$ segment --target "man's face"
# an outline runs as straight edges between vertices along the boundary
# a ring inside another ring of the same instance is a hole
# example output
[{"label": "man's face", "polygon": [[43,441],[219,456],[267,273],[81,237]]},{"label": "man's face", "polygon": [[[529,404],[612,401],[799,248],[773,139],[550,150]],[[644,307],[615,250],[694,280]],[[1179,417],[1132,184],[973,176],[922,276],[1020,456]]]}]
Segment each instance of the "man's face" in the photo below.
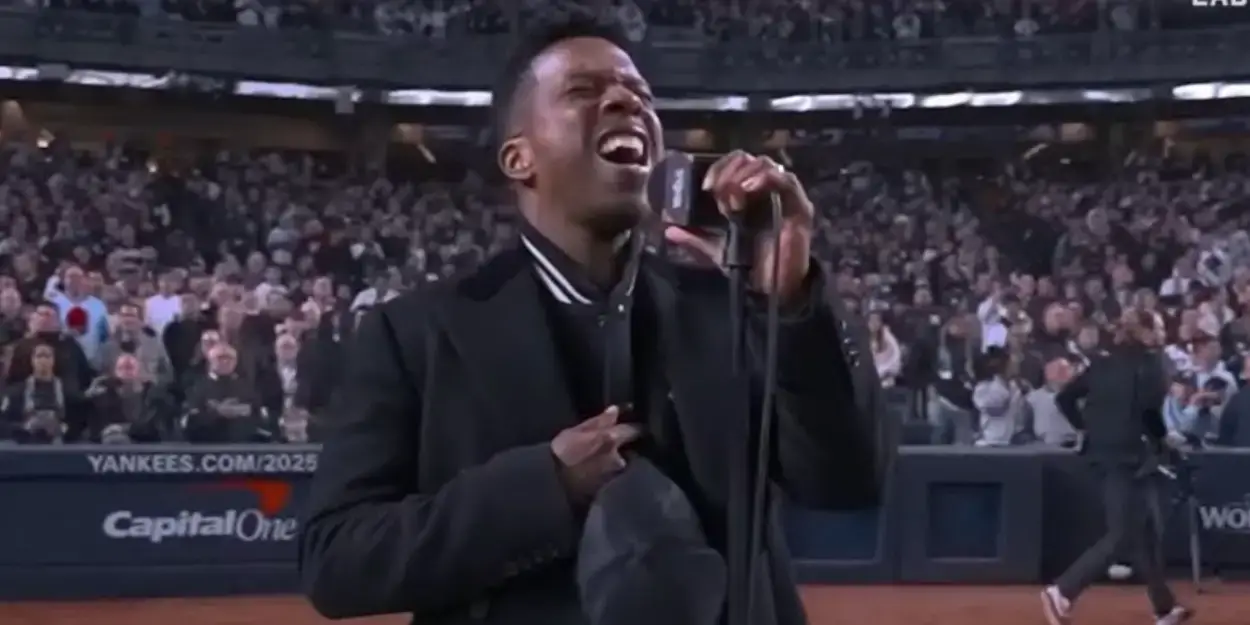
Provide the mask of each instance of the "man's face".
[{"label": "man's face", "polygon": [[221,335],[216,331],[209,330],[202,333],[200,341],[201,352],[206,355],[210,353],[221,341]]},{"label": "man's face", "polygon": [[1025,275],[1020,278],[1017,285],[1018,292],[1021,296],[1028,297],[1032,296],[1035,292],[1036,285],[1033,276]]},{"label": "man's face", "polygon": [[278,359],[283,362],[293,362],[298,353],[299,345],[297,340],[294,336],[288,335],[282,335],[277,338],[275,344],[275,352]]},{"label": "man's face", "polygon": [[914,295],[914,305],[918,307],[926,307],[932,304],[932,296],[930,290],[921,288],[923,289],[917,289]]},{"label": "man's face", "polygon": [[1070,362],[1064,359],[1056,359],[1047,364],[1045,368],[1044,373],[1047,382],[1053,385],[1064,385],[1074,376],[1074,370]]},{"label": "man's face", "polygon": [[1184,383],[1177,382],[1173,382],[1170,387],[1170,395],[1180,401],[1184,401],[1190,396],[1192,389]]},{"label": "man's face", "polygon": [[234,373],[237,363],[237,355],[233,349],[224,345],[218,345],[210,352],[209,361],[212,372],[220,376],[230,375]]},{"label": "man's face", "polygon": [[1210,340],[1203,344],[1196,352],[1197,359],[1205,365],[1211,366],[1218,362],[1221,356],[1221,348],[1218,341]]},{"label": "man's face", "polygon": [[199,315],[201,311],[201,303],[198,297],[192,293],[182,294],[180,301],[182,317],[188,319],[193,318]]},{"label": "man's face", "polygon": [[58,314],[55,308],[48,306],[39,306],[32,314],[30,322],[33,332],[59,332],[60,326]]},{"label": "man's face", "polygon": [[83,271],[75,266],[67,269],[64,275],[64,286],[66,291],[73,295],[82,294],[85,288],[85,277]]},{"label": "man's face", "polygon": [[45,345],[41,345],[32,350],[32,368],[37,372],[43,374],[47,374],[53,371],[55,363],[55,354],[51,347]]},{"label": "man's face", "polygon": [[14,315],[20,311],[22,303],[20,293],[15,289],[7,288],[0,292],[0,313],[7,315]]},{"label": "man's face", "polygon": [[327,278],[317,278],[312,287],[314,297],[320,300],[328,299],[333,296],[333,283]]},{"label": "man's face", "polygon": [[284,294],[276,292],[267,295],[266,308],[267,312],[277,319],[283,318],[291,311],[291,303]]},{"label": "man's face", "polygon": [[119,379],[125,381],[133,381],[139,378],[140,368],[138,360],[133,355],[123,355],[116,360],[114,371],[114,375]]},{"label": "man's face", "polygon": [[120,326],[125,332],[136,333],[142,329],[142,320],[136,307],[127,305],[121,307],[118,313],[118,318]]},{"label": "man's face", "polygon": [[500,164],[511,179],[535,192],[541,204],[553,204],[573,213],[566,216],[598,233],[613,235],[633,227],[647,211],[647,180],[662,151],[662,128],[653,107],[651,91],[626,52],[602,38],[582,37],[560,41],[534,59],[531,63],[528,90],[524,84],[517,93],[511,138],[500,151]]}]

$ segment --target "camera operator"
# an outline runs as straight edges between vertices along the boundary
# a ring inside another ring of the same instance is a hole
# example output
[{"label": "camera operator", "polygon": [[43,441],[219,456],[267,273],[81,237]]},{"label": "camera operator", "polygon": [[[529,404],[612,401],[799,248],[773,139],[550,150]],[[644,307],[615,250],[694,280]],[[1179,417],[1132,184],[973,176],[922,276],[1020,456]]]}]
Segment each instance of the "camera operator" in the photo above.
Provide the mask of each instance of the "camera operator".
[{"label": "camera operator", "polygon": [[1159,509],[1158,472],[1161,451],[1169,440],[1161,410],[1168,390],[1162,358],[1155,349],[1158,335],[1153,316],[1132,308],[1121,317],[1115,345],[1107,355],[1093,359],[1089,367],[1059,394],[1055,400],[1062,413],[1083,436],[1083,452],[1091,461],[1101,480],[1107,533],[1041,593],[1045,614],[1051,625],[1061,625],[1069,620],[1073,604],[1088,587],[1101,577],[1118,553],[1132,553],[1136,570],[1143,576],[1158,625],[1172,625],[1188,620],[1193,612],[1177,603],[1164,578],[1161,541],[1162,531]]}]

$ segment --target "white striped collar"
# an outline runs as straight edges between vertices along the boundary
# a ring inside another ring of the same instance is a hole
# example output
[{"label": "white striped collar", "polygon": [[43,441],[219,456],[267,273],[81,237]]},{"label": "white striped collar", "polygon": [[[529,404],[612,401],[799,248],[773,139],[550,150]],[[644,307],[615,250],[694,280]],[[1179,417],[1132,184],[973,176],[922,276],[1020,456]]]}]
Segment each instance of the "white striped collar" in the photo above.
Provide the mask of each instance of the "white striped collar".
[{"label": "white striped collar", "polygon": [[[520,238],[523,246],[533,258],[536,272],[540,280],[556,301],[562,304],[579,305],[593,305],[609,298],[596,294],[585,285],[585,281],[574,278],[561,271],[550,255],[542,251],[542,242],[537,243],[523,233]],[[631,255],[623,281],[627,281],[623,294],[627,298],[632,296],[637,276],[637,255],[640,250],[634,249],[642,238],[631,236],[629,241],[624,244],[630,247],[627,253]],[[610,299],[618,299],[614,296],[619,293],[619,287],[612,290],[614,294]],[[579,282],[584,285],[579,288]]]},{"label": "white striped collar", "polygon": [[594,300],[574,287],[569,278],[559,271],[551,260],[527,237],[522,235],[521,239],[522,243],[535,261],[535,269],[540,279],[555,299],[562,304],[592,304]]}]

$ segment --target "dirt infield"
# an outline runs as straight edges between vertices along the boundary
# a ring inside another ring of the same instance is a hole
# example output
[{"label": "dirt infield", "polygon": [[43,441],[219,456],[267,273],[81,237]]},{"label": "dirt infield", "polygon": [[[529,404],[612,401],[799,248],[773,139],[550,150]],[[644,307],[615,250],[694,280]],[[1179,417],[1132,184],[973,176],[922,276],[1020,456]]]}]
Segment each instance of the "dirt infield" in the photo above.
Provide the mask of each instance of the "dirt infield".
[{"label": "dirt infield", "polygon": [[[804,594],[812,625],[969,625],[1043,625],[1036,588],[1012,587],[914,587],[892,586],[854,587],[806,587]],[[319,625],[327,622],[316,615],[302,599],[293,597],[254,597],[246,598],[101,601],[74,603],[0,603],[0,625],[221,625]],[[1078,622],[1096,625],[1145,625],[1151,622],[1142,588],[1136,587],[1098,587],[1084,598],[1077,612]],[[1180,597],[1198,609],[1198,625],[1244,625],[1250,612],[1250,584],[1226,585],[1196,597],[1186,588],[1180,588]],[[408,622],[404,617],[382,617],[352,621],[361,625],[397,625]]]}]

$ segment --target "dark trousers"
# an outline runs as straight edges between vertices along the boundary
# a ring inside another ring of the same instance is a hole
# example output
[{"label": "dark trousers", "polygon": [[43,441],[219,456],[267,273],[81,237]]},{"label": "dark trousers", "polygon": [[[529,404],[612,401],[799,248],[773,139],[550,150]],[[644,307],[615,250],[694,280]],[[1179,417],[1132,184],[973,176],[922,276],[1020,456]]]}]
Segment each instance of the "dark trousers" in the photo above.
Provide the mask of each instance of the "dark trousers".
[{"label": "dark trousers", "polygon": [[1167,614],[1175,605],[1175,599],[1165,581],[1162,547],[1162,517],[1157,475],[1138,476],[1139,467],[1127,464],[1109,464],[1100,466],[1107,533],[1072,564],[1055,582],[1059,590],[1069,600],[1074,601],[1091,585],[1101,577],[1118,556],[1130,555],[1135,571],[1143,578],[1155,615]]}]

